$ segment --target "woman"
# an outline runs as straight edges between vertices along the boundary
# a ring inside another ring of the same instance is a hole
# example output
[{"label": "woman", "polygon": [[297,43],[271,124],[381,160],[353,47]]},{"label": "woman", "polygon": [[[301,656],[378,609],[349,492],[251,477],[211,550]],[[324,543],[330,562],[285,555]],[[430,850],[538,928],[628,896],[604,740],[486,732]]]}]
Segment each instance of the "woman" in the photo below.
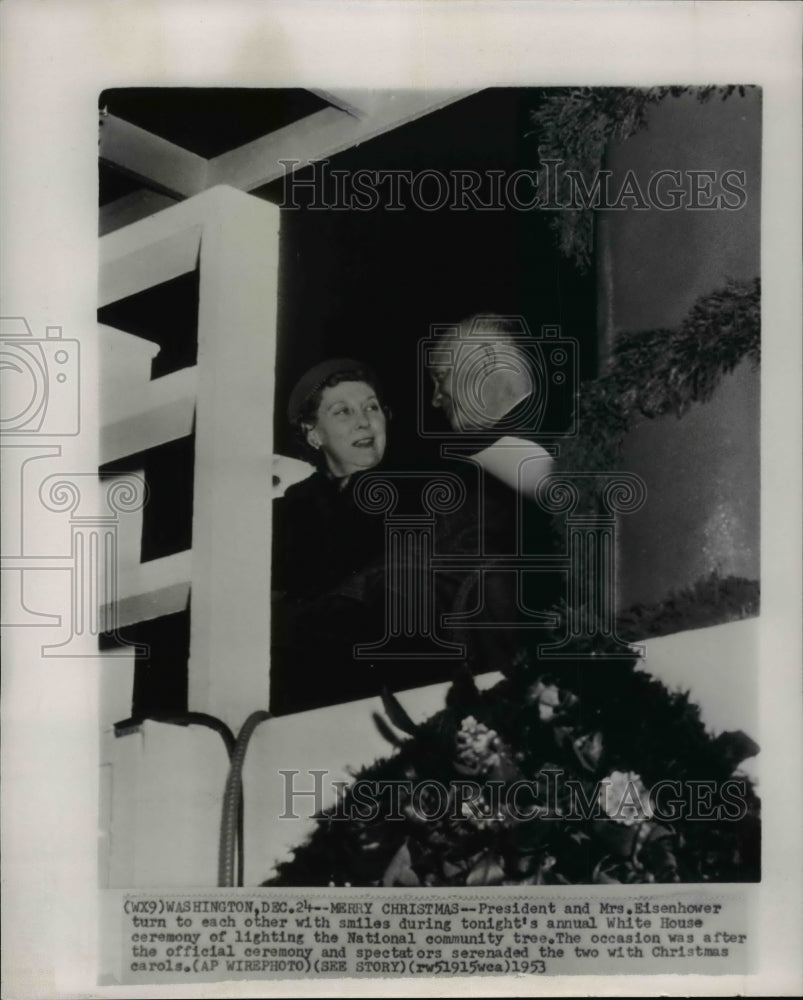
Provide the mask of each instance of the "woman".
[{"label": "woman", "polygon": [[301,453],[317,467],[310,477],[288,488],[283,498],[274,503],[274,550],[273,589],[292,599],[323,596],[382,552],[382,519],[367,514],[354,503],[354,486],[358,475],[380,464],[385,452],[387,413],[376,376],[367,366],[350,359],[337,358],[321,363],[306,373],[293,388],[288,405],[288,418],[295,431]]},{"label": "woman", "polygon": [[383,517],[365,512],[354,500],[354,485],[361,474],[378,466],[385,454],[388,413],[377,378],[368,366],[352,359],[334,358],[315,366],[300,379],[289,396],[288,415],[303,455],[315,464],[317,470],[305,480],[288,488],[283,497],[273,502],[273,636],[271,702],[273,712],[288,712],[372,694],[368,665],[353,659],[353,644],[374,638],[365,605],[350,595],[349,583],[365,568],[382,564],[384,540]]}]

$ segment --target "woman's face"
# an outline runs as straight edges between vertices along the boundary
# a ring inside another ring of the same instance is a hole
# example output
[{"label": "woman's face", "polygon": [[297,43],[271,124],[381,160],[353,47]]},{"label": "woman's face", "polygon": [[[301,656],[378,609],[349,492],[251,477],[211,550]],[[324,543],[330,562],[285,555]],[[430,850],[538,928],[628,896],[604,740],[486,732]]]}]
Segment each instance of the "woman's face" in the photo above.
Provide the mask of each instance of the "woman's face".
[{"label": "woman's face", "polygon": [[321,449],[332,474],[338,478],[375,466],[383,457],[386,444],[386,423],[385,416],[373,388],[363,381],[344,381],[335,386],[326,387],[322,393],[315,424],[307,430],[307,440],[310,445]]}]

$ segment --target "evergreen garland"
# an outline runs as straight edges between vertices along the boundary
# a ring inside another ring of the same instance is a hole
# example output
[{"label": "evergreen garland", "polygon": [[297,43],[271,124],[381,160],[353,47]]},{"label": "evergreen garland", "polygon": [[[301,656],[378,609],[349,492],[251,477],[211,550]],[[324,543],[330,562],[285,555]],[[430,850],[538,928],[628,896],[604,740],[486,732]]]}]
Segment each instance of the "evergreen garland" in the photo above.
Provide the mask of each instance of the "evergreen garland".
[{"label": "evergreen garland", "polygon": [[[611,140],[626,140],[646,126],[649,108],[669,97],[691,94],[702,104],[717,96],[723,101],[736,93],[743,97],[752,87],[730,85],[726,86],[660,86],[647,88],[593,87],[552,88],[543,90],[538,108],[529,115],[533,127],[529,135],[536,135],[541,163],[557,161],[558,190],[552,193],[556,201],[566,203],[571,195],[566,171],[579,171],[588,185],[602,168],[605,152]],[[593,247],[594,212],[592,208],[558,210],[550,221],[561,253],[574,262],[581,271],[586,271],[590,265]],[[547,167],[543,164],[538,186],[548,190]]]},{"label": "evergreen garland", "polygon": [[[731,373],[744,358],[757,367],[760,361],[760,280],[730,281],[724,287],[699,298],[679,328],[620,334],[603,375],[581,385],[578,395],[578,435],[563,440],[558,462],[560,471],[603,472],[620,468],[623,440],[639,418],[654,418],[672,413],[681,418],[693,403],[709,401],[724,374]],[[586,506],[595,506],[597,494],[580,478],[578,484]]]},{"label": "evergreen garland", "polygon": [[[397,751],[358,771],[338,806],[318,816],[316,829],[265,885],[442,886],[747,881],[759,879],[760,853],[759,801],[750,782],[737,771],[739,763],[759,750],[741,731],[712,737],[687,693],[673,692],[640,669],[634,656],[596,662],[585,659],[528,663],[486,692],[478,691],[467,668],[457,674],[442,710],[417,726],[391,694],[384,695],[387,720],[376,720]],[[702,821],[687,811],[669,819],[658,815],[648,791],[664,781],[678,782],[679,796],[702,782],[710,783],[714,804],[724,802],[724,782],[739,781],[740,815]],[[448,808],[439,816],[431,794],[416,795],[415,787],[438,782],[451,798],[468,779],[478,785],[482,795],[467,809]],[[598,802],[600,784],[629,789],[630,815],[607,808],[579,815],[573,789],[588,803]],[[505,793],[494,800],[493,786],[509,789],[524,782],[532,784],[539,815],[521,819]],[[365,815],[364,783],[376,782],[376,812]],[[605,640],[593,639],[594,651],[605,653]]]},{"label": "evergreen garland", "polygon": [[687,630],[708,627],[759,615],[759,581],[733,576],[723,577],[715,571],[688,587],[670,593],[663,601],[653,604],[637,603],[617,615],[617,634],[625,641],[637,641]]}]

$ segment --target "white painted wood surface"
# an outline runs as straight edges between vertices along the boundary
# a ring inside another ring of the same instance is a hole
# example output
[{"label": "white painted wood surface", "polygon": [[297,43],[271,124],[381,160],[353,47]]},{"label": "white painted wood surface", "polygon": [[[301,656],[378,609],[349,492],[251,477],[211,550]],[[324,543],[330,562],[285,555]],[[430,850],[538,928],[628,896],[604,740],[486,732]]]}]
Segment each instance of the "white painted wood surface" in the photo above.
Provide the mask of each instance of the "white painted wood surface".
[{"label": "white painted wood surface", "polygon": [[[277,288],[279,211],[273,205],[220,186],[101,239],[101,302],[111,302],[199,266],[198,366],[150,382],[149,371],[155,345],[109,330],[104,356],[108,381],[103,412],[103,460],[109,461],[188,434],[195,422],[196,440],[192,550],[142,564],[139,560],[142,511],[130,513],[120,533],[117,623],[122,626],[185,608],[192,591],[189,710],[213,714],[237,731],[252,710],[268,703],[270,517],[273,392]],[[115,738],[112,725],[130,713],[134,660],[123,656],[105,681],[102,696],[102,878],[111,886],[215,884],[220,810],[229,761],[220,735],[206,728],[145,722],[137,731]]]},{"label": "white painted wood surface", "polygon": [[103,306],[194,270],[197,264],[202,230],[198,212],[202,207],[197,200],[171,208],[105,236],[100,240],[100,260],[98,305]]},{"label": "white painted wood surface", "polygon": [[191,625],[189,708],[214,714],[237,731],[252,710],[267,707],[270,630],[270,497],[275,346],[279,251],[279,208],[225,187],[205,192],[207,214],[201,246],[195,472],[193,513]]},{"label": "white painted wood surface", "polygon": [[[142,732],[115,739],[104,760],[114,759],[111,840],[108,849],[111,886],[182,885],[214,885],[216,851],[226,773],[225,750],[217,734],[195,727],[178,728],[148,722]],[[245,807],[245,885],[257,885],[271,876],[278,861],[290,859],[292,848],[300,845],[315,827],[309,818],[320,804],[311,796],[297,795],[292,802],[299,819],[281,819],[287,808],[288,790],[313,791],[314,769],[327,771],[322,783],[323,807],[334,805],[337,781],[349,781],[354,771],[394,752],[373,722],[373,713],[384,714],[380,698],[372,698],[271,720],[260,725],[251,738],[244,771]],[[648,670],[673,689],[691,689],[693,698],[701,705],[703,721],[715,733],[729,729],[742,729],[752,736],[756,733],[755,676],[756,649],[761,637],[758,618],[647,641]],[[401,693],[398,698],[414,721],[421,721],[442,708],[448,684],[443,683]],[[743,771],[758,780],[760,756],[742,764]],[[500,677],[492,673],[477,679],[482,688],[492,686]],[[298,772],[293,778],[282,776],[282,770]]]},{"label": "white painted wood surface", "polygon": [[206,177],[207,162],[205,158],[114,115],[106,114],[102,120],[99,151],[101,158],[118,165],[134,175],[145,178],[170,191],[183,196],[192,196],[204,190]]},{"label": "white painted wood surface", "polygon": [[[254,885],[269,878],[277,861],[289,860],[291,848],[300,845],[315,826],[311,821],[313,796],[295,798],[297,820],[279,818],[285,811],[288,788],[313,789],[315,780],[307,773],[317,768],[329,771],[323,786],[326,807],[335,804],[335,781],[350,781],[350,772],[391,754],[394,748],[382,737],[372,719],[372,713],[384,714],[379,697],[267,721],[253,735],[244,771],[245,799],[245,883]],[[703,723],[713,732],[740,729],[757,738],[756,671],[760,634],[759,619],[750,619],[713,627],[645,641],[647,656],[643,667],[673,690],[689,690],[701,708]],[[447,683],[400,693],[398,699],[416,723],[443,708]],[[744,763],[742,770],[757,780],[759,756]],[[488,688],[501,678],[499,674],[487,674],[477,679],[480,687]],[[279,771],[297,770],[294,787]]]},{"label": "white painted wood surface", "polygon": [[191,197],[218,185],[227,185],[245,191],[250,191],[284,175],[285,169],[279,161],[283,159],[298,159],[302,164],[323,159],[396,128],[466,97],[477,89],[403,90],[381,91],[364,88],[316,92],[333,105],[208,160],[180,146],[111,114],[104,116],[100,142],[100,155],[104,160],[182,197]]},{"label": "white painted wood surface", "polygon": [[101,861],[107,860],[101,878],[110,888],[156,886],[212,886],[216,884],[220,808],[228,767],[228,756],[220,735],[203,726],[179,726],[148,721],[138,731],[118,738],[108,731],[103,736],[101,776],[109,825],[101,834]]}]

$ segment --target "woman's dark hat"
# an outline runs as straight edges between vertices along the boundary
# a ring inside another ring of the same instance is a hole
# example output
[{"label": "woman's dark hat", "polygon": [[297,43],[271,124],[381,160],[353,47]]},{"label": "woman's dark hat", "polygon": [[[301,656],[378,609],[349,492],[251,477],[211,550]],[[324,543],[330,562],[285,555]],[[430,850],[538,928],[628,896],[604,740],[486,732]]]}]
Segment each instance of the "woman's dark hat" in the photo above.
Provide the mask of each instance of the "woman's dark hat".
[{"label": "woman's dark hat", "polygon": [[300,418],[307,400],[332,376],[342,372],[359,371],[369,377],[371,384],[376,385],[376,379],[371,369],[366,365],[354,359],[344,358],[335,358],[320,363],[309,370],[300,378],[290,394],[287,411],[288,418],[291,424],[296,424]]}]

